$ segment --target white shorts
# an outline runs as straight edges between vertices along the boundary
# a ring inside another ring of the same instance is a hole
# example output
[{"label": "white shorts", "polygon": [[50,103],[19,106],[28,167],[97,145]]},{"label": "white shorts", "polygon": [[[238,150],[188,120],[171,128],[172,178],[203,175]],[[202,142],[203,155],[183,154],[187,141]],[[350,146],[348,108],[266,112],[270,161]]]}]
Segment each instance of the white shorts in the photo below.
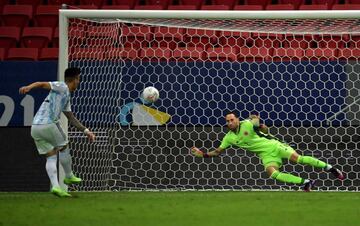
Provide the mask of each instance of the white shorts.
[{"label": "white shorts", "polygon": [[38,151],[40,155],[46,154],[51,151],[58,147],[62,147],[68,144],[68,138],[67,136],[63,131],[59,124],[60,123],[54,123],[52,124],[36,125],[32,125],[31,130],[31,135],[33,138],[35,142]]}]

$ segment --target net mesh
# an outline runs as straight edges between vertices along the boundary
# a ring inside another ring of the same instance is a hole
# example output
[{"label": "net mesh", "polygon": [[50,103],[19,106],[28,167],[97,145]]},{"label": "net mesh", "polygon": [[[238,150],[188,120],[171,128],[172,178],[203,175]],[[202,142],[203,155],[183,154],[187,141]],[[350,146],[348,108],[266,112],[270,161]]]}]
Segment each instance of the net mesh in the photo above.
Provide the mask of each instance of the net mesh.
[{"label": "net mesh", "polygon": [[[247,151],[230,148],[218,158],[205,159],[195,158],[188,153],[193,145],[208,151],[218,147],[226,132],[224,114],[229,111],[238,111],[243,120],[253,113],[258,113],[272,134],[292,145],[299,153],[316,157],[338,167],[346,173],[347,180],[337,181],[330,175],[307,166],[284,163],[282,170],[307,178],[316,179],[319,190],[359,190],[360,129],[359,94],[360,87],[359,72],[360,45],[359,20],[174,20],[152,19],[110,20],[70,19],[69,24],[69,65],[81,67],[82,81],[80,88],[74,95],[72,104],[74,113],[89,127],[98,134],[97,143],[89,145],[83,136],[70,127],[71,147],[73,151],[75,172],[84,179],[84,183],[74,189],[83,190],[157,189],[297,189],[298,187],[269,179],[259,158]],[[142,90],[148,86],[155,86],[160,92],[160,99],[153,104],[144,103],[140,96]]]}]

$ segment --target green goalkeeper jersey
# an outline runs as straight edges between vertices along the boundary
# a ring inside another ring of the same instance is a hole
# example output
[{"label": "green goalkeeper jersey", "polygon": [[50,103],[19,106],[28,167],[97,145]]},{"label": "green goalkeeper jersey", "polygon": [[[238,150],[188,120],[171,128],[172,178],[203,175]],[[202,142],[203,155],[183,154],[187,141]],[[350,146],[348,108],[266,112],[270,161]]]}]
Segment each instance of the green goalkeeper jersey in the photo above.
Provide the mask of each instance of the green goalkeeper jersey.
[{"label": "green goalkeeper jersey", "polygon": [[255,153],[261,156],[263,154],[271,152],[277,148],[281,142],[275,139],[269,139],[265,137],[259,136],[255,130],[253,125],[250,120],[241,121],[237,132],[230,131],[226,134],[221,143],[220,148],[225,149],[232,145]]}]

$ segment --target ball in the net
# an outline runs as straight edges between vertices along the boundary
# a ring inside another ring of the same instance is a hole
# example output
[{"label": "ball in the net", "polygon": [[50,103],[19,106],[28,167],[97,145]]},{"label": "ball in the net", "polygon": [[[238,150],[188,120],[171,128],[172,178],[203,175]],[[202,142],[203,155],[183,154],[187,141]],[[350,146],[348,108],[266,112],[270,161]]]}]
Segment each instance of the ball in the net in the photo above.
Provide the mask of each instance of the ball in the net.
[{"label": "ball in the net", "polygon": [[154,88],[156,87],[148,86],[150,87],[146,87],[143,91],[142,94],[142,98],[147,102],[152,103],[156,102],[159,98],[159,93],[158,89]]}]

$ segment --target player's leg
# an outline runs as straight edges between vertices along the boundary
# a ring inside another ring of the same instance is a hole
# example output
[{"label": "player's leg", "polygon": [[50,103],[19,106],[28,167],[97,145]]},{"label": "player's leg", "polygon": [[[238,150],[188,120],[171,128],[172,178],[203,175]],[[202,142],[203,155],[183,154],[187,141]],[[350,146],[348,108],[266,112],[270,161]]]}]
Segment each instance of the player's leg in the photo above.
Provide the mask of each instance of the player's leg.
[{"label": "player's leg", "polygon": [[51,183],[51,192],[56,195],[62,197],[72,196],[61,189],[58,182],[57,169],[57,150],[49,140],[51,137],[51,125],[33,125],[31,129],[31,135],[35,142],[38,151],[40,155],[46,156],[46,163],[45,167],[49,178]]},{"label": "player's leg", "polygon": [[270,165],[267,168],[266,166],[266,170],[269,176],[274,179],[277,180],[287,183],[291,183],[299,185],[304,185],[303,190],[307,192],[311,191],[314,187],[315,183],[315,181],[307,179],[304,179],[300,177],[287,173],[280,172],[278,168],[278,167]]},{"label": "player's leg", "polygon": [[302,178],[291,174],[287,173],[280,172],[278,167],[274,165],[271,164],[266,167],[266,171],[269,176],[274,179],[277,180],[287,183],[290,183],[297,184],[301,185],[309,181],[307,180]]},{"label": "player's leg", "polygon": [[300,155],[295,151],[293,152],[292,152],[290,158],[289,156],[289,160],[295,163],[298,163],[312,166],[318,168],[324,169],[326,171],[331,173],[337,178],[341,180],[345,179],[344,178],[344,176],[341,171],[335,168],[331,165],[324,162],[320,160],[310,156],[304,156]]},{"label": "player's leg", "polygon": [[58,188],[60,187],[58,182],[57,169],[57,152],[56,150],[52,150],[46,153],[46,170],[52,186],[52,188]]},{"label": "player's leg", "polygon": [[68,185],[73,184],[79,184],[82,180],[74,175],[72,169],[72,158],[70,154],[70,150],[67,145],[61,149],[59,153],[59,158],[60,162],[63,167],[65,174],[65,176],[64,183]]},{"label": "player's leg", "polygon": [[[282,164],[282,158],[286,157],[282,155],[284,155],[284,153],[280,150],[282,149],[278,148],[271,153],[268,153],[262,156],[261,157],[263,163],[265,167],[266,171],[271,178],[287,183],[290,183],[300,185],[304,185],[304,191],[310,191],[314,186],[315,182],[308,179],[306,179],[287,173],[280,172],[279,169]],[[289,157],[291,156],[286,156]]]},{"label": "player's leg", "polygon": [[65,176],[64,183],[68,185],[73,184],[77,184],[81,182],[82,180],[74,175],[72,169],[72,158],[70,153],[70,149],[68,147],[68,139],[67,135],[63,132],[63,130],[59,124],[59,123],[56,124],[55,139],[55,145],[60,148],[59,149],[59,160],[64,170]]}]

